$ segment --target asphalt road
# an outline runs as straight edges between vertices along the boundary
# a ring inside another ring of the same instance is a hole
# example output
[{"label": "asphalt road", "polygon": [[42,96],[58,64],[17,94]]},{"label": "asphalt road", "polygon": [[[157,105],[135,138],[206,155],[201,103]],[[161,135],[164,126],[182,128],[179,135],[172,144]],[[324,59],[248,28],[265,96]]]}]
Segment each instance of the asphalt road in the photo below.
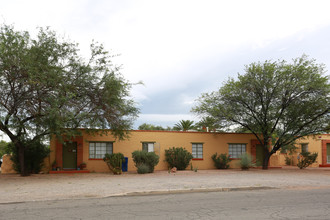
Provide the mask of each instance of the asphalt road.
[{"label": "asphalt road", "polygon": [[321,189],[301,188],[290,190],[278,189],[251,191],[214,192],[202,193],[169,194],[163,195],[129,196],[104,198],[94,199],[60,200],[37,202],[31,202],[0,204],[0,219],[330,219],[330,189],[326,188]]}]

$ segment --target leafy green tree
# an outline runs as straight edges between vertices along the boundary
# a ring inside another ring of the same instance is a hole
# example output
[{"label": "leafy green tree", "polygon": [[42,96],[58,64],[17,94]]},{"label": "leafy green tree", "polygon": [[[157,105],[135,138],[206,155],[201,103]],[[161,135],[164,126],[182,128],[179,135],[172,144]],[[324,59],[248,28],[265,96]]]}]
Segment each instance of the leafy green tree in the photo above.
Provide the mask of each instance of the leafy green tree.
[{"label": "leafy green tree", "polygon": [[150,124],[144,123],[138,127],[138,130],[169,130],[168,128],[166,129],[161,126],[157,126]]},{"label": "leafy green tree", "polygon": [[0,157],[1,159],[3,155],[7,153],[8,145],[8,144],[10,144],[5,141],[1,140],[0,143]]},{"label": "leafy green tree", "polygon": [[233,79],[229,79],[218,91],[204,94],[199,98],[198,103],[192,111],[205,117],[213,117],[220,123],[228,128],[236,126],[243,127],[252,132],[263,146],[265,154],[263,165],[263,169],[267,169],[270,156],[282,147],[291,144],[297,139],[307,135],[324,132],[330,120],[330,91],[329,76],[324,76],[324,65],[316,64],[315,60],[311,59],[304,55],[301,57],[293,60],[293,63],[282,61],[273,62],[267,61],[263,63],[253,63],[247,66],[244,76],[239,74],[237,80]]},{"label": "leafy green tree", "polygon": [[[114,65],[108,52],[104,50],[102,45],[92,43],[90,48],[91,54],[87,60],[79,55],[78,45],[58,36],[52,30],[40,28],[37,36],[33,39],[28,32],[17,31],[11,26],[5,25],[0,27],[0,130],[8,136],[18,150],[20,166],[20,172],[22,176],[30,175],[24,165],[24,152],[38,140],[54,135],[61,137],[64,133],[69,136],[79,135],[79,127],[90,128],[86,131],[95,132],[99,129],[107,129],[120,139],[127,137],[126,130],[130,128],[138,112],[133,100],[129,99],[129,91],[132,85],[123,78],[119,72],[120,68]],[[102,130],[102,132],[110,132],[107,130]]]},{"label": "leafy green tree", "polygon": [[[50,153],[50,148],[44,144],[39,140],[34,140],[33,142],[30,140],[24,140],[29,143],[28,145],[29,147],[25,149],[24,156],[24,166],[28,173],[39,173],[42,169],[44,165],[44,160]],[[12,142],[8,144],[7,151],[11,153],[11,158],[10,158],[13,163],[13,168],[16,172],[20,172],[21,168],[21,164],[19,161],[19,157],[18,150]]]},{"label": "leafy green tree", "polygon": [[190,130],[195,128],[194,124],[193,126],[194,122],[195,121],[187,120],[180,120],[180,122],[175,124],[173,128],[173,130],[181,131],[185,131]]},{"label": "leafy green tree", "polygon": [[202,120],[196,123],[195,126],[199,131],[206,131],[208,128],[208,131],[221,131],[222,126],[217,123],[215,118],[211,117],[204,117],[206,118],[202,118]]}]

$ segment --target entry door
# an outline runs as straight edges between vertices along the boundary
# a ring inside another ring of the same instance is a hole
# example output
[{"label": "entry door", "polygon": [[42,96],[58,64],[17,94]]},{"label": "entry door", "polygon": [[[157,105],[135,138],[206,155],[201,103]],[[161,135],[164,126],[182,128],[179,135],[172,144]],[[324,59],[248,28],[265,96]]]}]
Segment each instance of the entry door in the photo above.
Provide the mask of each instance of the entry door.
[{"label": "entry door", "polygon": [[256,166],[262,166],[264,158],[264,150],[262,145],[258,144],[256,146]]},{"label": "entry door", "polygon": [[77,167],[77,142],[65,142],[63,145],[63,169],[76,169]]}]

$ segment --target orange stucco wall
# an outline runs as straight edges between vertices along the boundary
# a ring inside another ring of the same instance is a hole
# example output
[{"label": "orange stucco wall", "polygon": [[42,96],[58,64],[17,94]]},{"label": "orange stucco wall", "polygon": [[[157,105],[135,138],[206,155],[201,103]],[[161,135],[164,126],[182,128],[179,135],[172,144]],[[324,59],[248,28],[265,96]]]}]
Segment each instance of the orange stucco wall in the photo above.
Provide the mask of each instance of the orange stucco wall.
[{"label": "orange stucco wall", "polygon": [[[298,155],[301,151],[301,144],[308,144],[308,151],[312,153],[316,152],[318,153],[318,157],[316,162],[311,165],[311,167],[326,166],[330,166],[330,164],[326,164],[326,146],[324,146],[324,143],[330,143],[330,134],[322,134],[320,135],[313,135],[301,138],[296,141],[296,145],[295,145],[298,149],[295,151],[297,152],[292,155],[292,157],[294,161],[293,165],[297,165],[297,157]],[[285,158],[286,154],[280,154],[280,158],[282,166],[283,165],[285,165]]]},{"label": "orange stucco wall", "polygon": [[[203,143],[203,160],[193,160],[192,163],[193,167],[197,167],[199,169],[215,169],[211,156],[216,152],[219,154],[224,153],[228,153],[228,143],[243,143],[247,144],[247,152],[250,153],[251,145],[251,141],[255,137],[251,134],[241,134],[219,133],[193,132],[160,131],[131,131],[129,140],[119,141],[115,139],[112,135],[95,136],[84,133],[82,140],[82,161],[87,164],[87,169],[92,172],[110,172],[104,161],[100,159],[89,159],[89,142],[94,141],[108,142],[113,142],[113,152],[115,153],[119,152],[124,154],[125,157],[128,157],[128,171],[135,171],[136,169],[131,155],[134,150],[142,150],[142,142],[155,142],[155,152],[160,156],[159,163],[155,168],[155,170],[166,170],[168,169],[166,161],[165,163],[165,150],[172,147],[182,147],[186,149],[190,152],[192,151],[192,143]],[[51,146],[52,154],[50,158],[51,162],[55,160],[55,154],[56,150],[55,146],[59,147],[54,138],[51,142]],[[238,167],[238,160],[233,160],[230,165],[232,167]]]},{"label": "orange stucco wall", "polygon": [[[13,162],[11,160],[11,155],[7,154],[6,154],[4,155],[3,156],[3,162],[1,166],[1,174],[13,174],[18,173],[14,170],[13,166]],[[42,168],[40,173],[49,173],[47,172],[51,169],[50,164],[50,157],[45,157],[44,160]]]},{"label": "orange stucco wall", "polygon": [[[120,141],[116,140],[112,135],[91,135],[84,133],[82,137],[75,138],[78,143],[77,155],[78,159],[77,163],[85,162],[87,165],[87,169],[92,172],[109,172],[108,167],[102,159],[89,159],[89,142],[95,141],[104,142],[113,142],[113,152],[115,153],[119,152],[124,154],[125,157],[128,157],[128,171],[136,171],[132,157],[132,152],[136,150],[142,150],[142,142],[155,142],[155,147],[154,151],[160,156],[159,163],[155,168],[155,170],[167,170],[168,168],[165,159],[165,150],[172,147],[183,147],[192,153],[192,143],[203,143],[203,160],[192,160],[192,164],[194,168],[203,169],[215,169],[211,156],[215,153],[228,153],[228,143],[245,143],[247,147],[247,152],[253,155],[255,154],[253,146],[256,142],[254,135],[245,133],[218,133],[196,132],[159,131],[131,131],[129,140]],[[313,164],[313,166],[317,166],[322,163],[322,140],[330,140],[330,135],[321,135],[314,137],[311,136],[305,139],[300,139],[297,143],[297,147],[301,143],[308,143],[308,148],[310,152],[318,152],[319,155],[317,163]],[[50,156],[50,164],[55,160],[61,162],[61,144],[53,138],[51,141],[51,148],[52,152]],[[278,152],[271,156],[269,165],[274,167],[285,165],[285,155]],[[232,160],[230,164],[230,168],[239,168],[239,160]]]}]

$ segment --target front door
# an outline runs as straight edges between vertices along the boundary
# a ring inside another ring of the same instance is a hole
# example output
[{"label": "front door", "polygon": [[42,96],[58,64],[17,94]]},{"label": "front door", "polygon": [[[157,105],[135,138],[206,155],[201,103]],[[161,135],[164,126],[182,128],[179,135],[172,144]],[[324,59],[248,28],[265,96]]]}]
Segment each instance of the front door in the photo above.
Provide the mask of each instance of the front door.
[{"label": "front door", "polygon": [[257,144],[256,147],[256,166],[261,166],[263,165],[264,155],[264,149],[262,145],[261,144]]},{"label": "front door", "polygon": [[76,169],[77,167],[77,142],[67,142],[63,143],[63,169]]}]

